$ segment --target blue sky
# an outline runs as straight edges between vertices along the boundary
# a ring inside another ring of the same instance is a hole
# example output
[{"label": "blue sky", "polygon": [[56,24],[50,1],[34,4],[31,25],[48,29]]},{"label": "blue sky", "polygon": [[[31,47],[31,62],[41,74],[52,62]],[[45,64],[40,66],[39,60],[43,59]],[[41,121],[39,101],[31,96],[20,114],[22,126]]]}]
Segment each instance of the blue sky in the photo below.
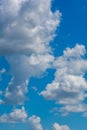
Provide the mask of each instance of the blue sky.
[{"label": "blue sky", "polygon": [[36,0],[38,1],[32,0],[1,0],[0,3],[0,53],[0,129],[5,130],[62,130],[85,130],[87,123],[87,43],[86,45],[87,39],[87,16],[87,0],[69,0],[65,1],[57,0]]}]

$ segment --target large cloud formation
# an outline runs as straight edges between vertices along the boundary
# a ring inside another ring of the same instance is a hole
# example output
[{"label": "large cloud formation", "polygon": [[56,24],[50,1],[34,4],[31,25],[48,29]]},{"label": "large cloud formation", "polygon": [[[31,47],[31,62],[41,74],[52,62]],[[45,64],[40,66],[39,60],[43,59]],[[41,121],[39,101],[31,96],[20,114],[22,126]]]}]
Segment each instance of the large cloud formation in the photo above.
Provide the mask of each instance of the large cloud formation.
[{"label": "large cloud formation", "polygon": [[[49,68],[54,59],[54,57],[51,53],[51,48],[49,44],[55,35],[55,31],[60,22],[61,12],[57,11],[53,13],[51,10],[51,0],[45,1],[47,0],[37,0],[39,1],[33,0],[1,0],[0,3],[0,31],[0,54],[1,56],[5,56],[6,59],[10,65],[10,73],[12,74],[12,78],[10,82],[7,87],[5,96],[7,101],[5,102],[16,104],[21,104],[24,102],[25,98],[24,94],[27,92],[27,80],[32,76],[38,76],[42,74],[47,68]],[[15,98],[11,98],[14,93]]]},{"label": "large cloud formation", "polygon": [[[0,89],[0,97],[4,96],[4,100],[0,98],[0,104],[4,103],[7,104],[23,105],[26,98],[25,96],[28,91],[27,86],[29,82],[29,78],[33,76],[39,76],[49,68],[53,67],[56,68],[55,78],[51,83],[46,86],[46,89],[39,94],[43,96],[48,100],[54,100],[58,104],[62,106],[60,110],[64,114],[71,112],[83,112],[86,117],[87,115],[87,105],[85,104],[85,100],[87,97],[87,81],[85,77],[87,70],[87,60],[85,57],[86,50],[84,46],[78,44],[73,48],[67,48],[63,53],[63,55],[55,59],[52,53],[52,49],[50,43],[55,36],[55,31],[60,24],[61,14],[59,11],[51,12],[51,0],[0,0],[0,52],[0,56],[4,56],[10,67],[9,72],[11,75],[11,79],[4,93]],[[43,130],[40,117],[34,115],[28,118],[27,114],[24,107],[20,109],[13,109],[12,113],[0,115],[0,122],[5,122],[11,123],[24,122],[28,121],[33,126],[29,126],[33,129],[36,130],[38,129]],[[69,128],[66,124],[62,126],[56,123],[52,126],[54,130],[69,130]],[[0,72],[0,82],[2,77],[1,75],[7,71],[3,68]]]}]

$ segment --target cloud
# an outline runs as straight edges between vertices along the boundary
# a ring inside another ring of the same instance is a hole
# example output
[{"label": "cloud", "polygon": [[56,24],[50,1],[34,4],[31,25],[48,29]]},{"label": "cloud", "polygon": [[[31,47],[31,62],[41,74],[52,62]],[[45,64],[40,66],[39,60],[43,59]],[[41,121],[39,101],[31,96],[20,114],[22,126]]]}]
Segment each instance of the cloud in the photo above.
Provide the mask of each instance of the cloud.
[{"label": "cloud", "polygon": [[[51,52],[50,41],[53,40],[53,39],[55,35],[55,31],[59,25],[60,24],[61,14],[59,11],[53,12],[51,10],[51,0],[45,1],[47,0],[37,0],[39,1],[31,0],[1,0],[0,3],[0,18],[1,16],[0,23],[0,30],[1,28],[0,35],[0,53],[1,57],[3,55],[10,65],[10,73],[14,78],[13,84],[9,86],[6,90],[6,92],[5,96],[9,102],[11,100],[10,98],[12,94],[18,91],[17,96],[18,98],[19,90],[17,89],[21,88],[22,90],[22,87],[30,77],[35,76],[40,76],[44,71],[45,73],[46,69],[50,67],[52,62],[54,61],[54,57]],[[17,104],[21,104],[19,99],[19,103],[17,99]],[[27,89],[25,85],[24,90]],[[17,97],[13,103],[16,102]],[[23,101],[24,103],[24,99],[23,97]],[[24,93],[25,95],[25,90]],[[22,99],[21,102],[22,104]]]},{"label": "cloud", "polygon": [[0,91],[0,96],[2,93],[2,91]]},{"label": "cloud", "polygon": [[[14,82],[12,79],[13,82],[10,82],[8,87],[6,89],[5,96],[6,100],[5,103],[7,104],[11,104],[18,105],[16,104],[21,105],[22,105],[26,99],[25,95],[28,91],[27,86],[28,82],[26,81],[27,82],[23,84],[18,86],[16,86]],[[14,96],[13,97],[13,95],[14,95]]]},{"label": "cloud", "polygon": [[0,89],[0,104],[3,104],[4,102],[1,98],[1,97],[3,93]]},{"label": "cloud", "polygon": [[0,122],[3,123],[18,123],[23,122],[21,123],[26,122],[27,116],[27,114],[24,107],[20,108],[22,109],[15,109],[9,114],[4,114],[1,116],[0,117]]},{"label": "cloud", "polygon": [[[63,106],[60,111],[61,111],[65,114],[67,114],[69,112],[83,112],[87,111],[87,106],[84,102],[84,101],[87,97],[86,93],[87,89],[87,81],[85,77],[85,75],[87,71],[87,59],[85,57],[86,50],[84,45],[80,45],[78,44],[73,48],[68,48],[63,52],[63,56],[58,57],[56,61],[54,62],[54,66],[56,69],[55,78],[52,83],[47,85],[45,90],[44,90],[39,94],[41,95],[45,97],[45,98],[49,100],[53,100],[56,101],[57,104],[61,104]],[[77,107],[78,106],[80,107]]]},{"label": "cloud", "polygon": [[0,69],[0,82],[2,79],[2,75],[6,72],[5,68],[1,68],[3,69]]},{"label": "cloud", "polygon": [[[28,91],[27,87],[28,81],[28,79],[32,76],[39,76],[43,73],[41,72],[45,72],[46,69],[50,67],[54,59],[53,56],[51,56],[47,54],[48,55],[42,55],[44,56],[39,55],[37,56],[33,55],[29,57],[25,56],[14,57],[14,60],[13,57],[10,57],[9,59],[11,63],[11,68],[13,75],[13,79],[14,80],[10,81],[10,85],[8,85],[8,88],[7,86],[5,97],[7,98],[8,102],[10,101],[12,102],[9,102],[14,104],[15,101],[16,104],[20,104],[21,102],[21,105],[24,101],[24,96]],[[22,95],[20,95],[19,91],[22,91]],[[14,97],[12,100],[12,96],[14,93]]]},{"label": "cloud", "polygon": [[[3,1],[1,0],[0,9],[0,16],[2,16],[2,18],[0,21],[0,23],[2,31],[2,36],[0,39],[0,54],[2,55],[15,54],[19,54],[30,55],[33,53],[39,53],[41,54],[45,52],[48,52],[49,48],[48,43],[53,39],[54,33],[56,29],[60,22],[60,15],[61,15],[59,11],[52,13],[51,8],[51,0],[48,0],[47,4],[45,4],[46,0],[37,0],[39,1],[31,0],[24,0],[26,1],[20,0],[21,1],[17,0],[10,0],[6,1],[6,0]],[[13,10],[14,8],[14,12]]]},{"label": "cloud", "polygon": [[1,98],[0,100],[0,104],[4,104],[4,102]]},{"label": "cloud", "polygon": [[59,125],[58,123],[54,123],[53,126],[53,130],[70,130],[70,128],[66,125]]},{"label": "cloud", "polygon": [[[29,117],[28,118],[28,114],[26,112],[24,107],[20,108],[22,109],[16,109],[18,108],[13,109],[13,111],[12,112],[8,114],[4,114],[1,116],[0,117],[0,123],[26,123],[29,127],[29,129],[34,130],[44,130],[44,129],[41,123],[41,118],[39,116],[33,115]],[[53,126],[52,129],[53,130],[69,130],[71,129],[67,126],[69,125],[59,125],[59,124],[55,122],[52,126]]]},{"label": "cloud", "polygon": [[43,128],[41,124],[41,118],[35,115],[33,115],[30,117],[28,117],[28,114],[26,112],[24,107],[20,108],[22,109],[16,109],[18,108],[13,109],[13,111],[11,113],[7,114],[4,113],[4,114],[0,116],[0,123],[27,123],[30,129],[35,130],[43,130]]},{"label": "cloud", "polygon": [[[35,130],[43,130],[44,129],[42,125],[41,124],[41,118],[35,115],[31,116],[29,119],[29,123],[30,129]],[[53,125],[53,130],[70,130],[70,128],[66,125],[59,125],[59,124],[55,122]]]},{"label": "cloud", "polygon": [[39,117],[35,115],[31,116],[29,119],[29,123],[30,129],[35,130],[43,130],[43,128],[41,124],[41,120],[40,117]]}]

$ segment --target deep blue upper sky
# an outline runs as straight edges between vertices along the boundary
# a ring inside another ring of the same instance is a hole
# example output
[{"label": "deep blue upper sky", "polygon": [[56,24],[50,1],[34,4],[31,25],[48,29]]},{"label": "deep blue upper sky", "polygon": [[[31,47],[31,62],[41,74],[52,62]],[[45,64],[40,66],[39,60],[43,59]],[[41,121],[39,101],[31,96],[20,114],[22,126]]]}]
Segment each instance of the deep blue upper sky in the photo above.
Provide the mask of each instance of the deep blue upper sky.
[{"label": "deep blue upper sky", "polygon": [[58,36],[59,37],[55,38],[55,42],[58,43],[58,46],[63,48],[60,50],[63,51],[61,50],[67,47],[65,46],[68,46],[73,47],[76,43],[85,44],[85,46],[87,46],[86,41],[87,43],[87,35],[86,37],[87,29],[86,27],[87,23],[87,16],[86,18],[87,12],[87,1],[85,0],[73,0],[69,1],[71,0],[64,1],[58,0],[54,0],[53,5],[53,10],[58,9],[62,12],[62,18],[61,22],[60,27],[58,30]]}]

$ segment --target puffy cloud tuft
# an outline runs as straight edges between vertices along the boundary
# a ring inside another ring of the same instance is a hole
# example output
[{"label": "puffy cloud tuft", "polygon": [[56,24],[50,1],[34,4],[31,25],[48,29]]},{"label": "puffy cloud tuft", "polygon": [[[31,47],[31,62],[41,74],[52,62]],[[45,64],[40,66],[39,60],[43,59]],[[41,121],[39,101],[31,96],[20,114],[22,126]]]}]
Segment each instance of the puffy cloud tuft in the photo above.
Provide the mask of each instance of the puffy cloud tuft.
[{"label": "puffy cloud tuft", "polygon": [[[42,95],[47,99],[49,100],[53,100],[57,102],[55,103],[62,104],[63,106],[60,111],[62,111],[64,114],[70,112],[83,112],[87,111],[87,106],[84,102],[84,101],[87,97],[86,93],[87,89],[87,81],[85,77],[85,75],[87,71],[87,59],[85,57],[86,50],[84,45],[80,45],[78,44],[73,48],[68,48],[64,51],[63,56],[58,57],[56,61],[55,60],[54,65],[56,69],[55,78],[52,83],[47,85],[45,90],[44,90],[39,94]],[[78,106],[80,107],[77,107]]]},{"label": "puffy cloud tuft", "polygon": [[53,126],[53,130],[70,130],[70,128],[66,125],[59,125],[58,123],[54,123]]},{"label": "puffy cloud tuft", "polygon": [[35,130],[43,130],[43,128],[41,124],[41,120],[40,117],[34,115],[29,118],[29,123],[30,129]]},{"label": "puffy cloud tuft", "polygon": [[11,113],[7,114],[2,114],[4,115],[0,116],[0,122],[3,123],[18,123],[23,122],[21,123],[26,122],[27,116],[27,114],[24,107],[20,108],[22,109],[14,109]]}]

